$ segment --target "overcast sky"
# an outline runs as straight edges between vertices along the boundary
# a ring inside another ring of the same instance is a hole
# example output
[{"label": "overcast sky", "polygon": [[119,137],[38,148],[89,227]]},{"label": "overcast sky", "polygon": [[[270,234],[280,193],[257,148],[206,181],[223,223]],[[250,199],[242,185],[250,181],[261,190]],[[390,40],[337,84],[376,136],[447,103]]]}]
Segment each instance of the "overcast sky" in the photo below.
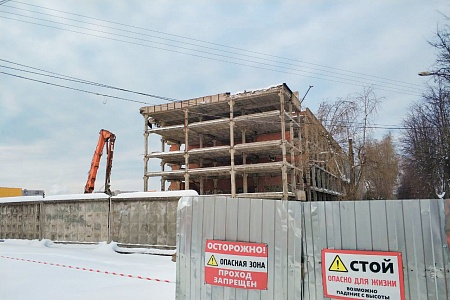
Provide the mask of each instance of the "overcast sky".
[{"label": "overcast sky", "polygon": [[[303,103],[315,113],[321,101],[360,92],[370,85],[379,97],[384,98],[376,123],[384,127],[399,127],[409,106],[419,100],[428,79],[417,76],[417,72],[429,69],[433,63],[436,52],[426,41],[433,39],[438,26],[446,21],[441,14],[450,11],[449,1],[278,1],[82,1],[8,1],[0,6],[0,102],[0,186],[45,190],[46,194],[83,193],[100,129],[104,128],[116,134],[117,138],[111,180],[112,190],[143,191],[144,120],[139,113],[139,107],[163,103],[167,100],[34,74],[49,71],[48,75],[58,77],[65,76],[152,95],[181,100],[226,92],[234,93],[284,83],[302,96],[310,85],[314,86]],[[102,159],[95,190],[103,190],[105,163]],[[159,180],[150,181],[150,189],[159,190]],[[156,141],[149,151],[159,151],[160,143]],[[159,170],[159,161],[153,161],[152,170]],[[375,135],[382,136],[388,130],[378,129]],[[402,131],[393,129],[394,135],[399,136]]]}]

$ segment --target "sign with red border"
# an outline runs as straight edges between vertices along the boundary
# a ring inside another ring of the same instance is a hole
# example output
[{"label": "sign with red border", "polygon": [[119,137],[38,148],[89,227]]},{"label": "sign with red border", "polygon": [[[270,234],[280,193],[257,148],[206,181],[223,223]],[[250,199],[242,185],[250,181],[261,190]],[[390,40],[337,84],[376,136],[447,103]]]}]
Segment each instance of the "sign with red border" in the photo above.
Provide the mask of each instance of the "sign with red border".
[{"label": "sign with red border", "polygon": [[262,290],[267,289],[267,283],[268,273],[267,269],[268,251],[267,244],[259,243],[238,242],[214,240],[206,240],[205,251],[205,283],[213,285],[230,287],[235,288]]},{"label": "sign with red border", "polygon": [[403,274],[402,257],[401,252],[364,251],[354,250],[344,250],[322,249],[322,276],[324,293],[324,297],[336,299],[405,299]]}]

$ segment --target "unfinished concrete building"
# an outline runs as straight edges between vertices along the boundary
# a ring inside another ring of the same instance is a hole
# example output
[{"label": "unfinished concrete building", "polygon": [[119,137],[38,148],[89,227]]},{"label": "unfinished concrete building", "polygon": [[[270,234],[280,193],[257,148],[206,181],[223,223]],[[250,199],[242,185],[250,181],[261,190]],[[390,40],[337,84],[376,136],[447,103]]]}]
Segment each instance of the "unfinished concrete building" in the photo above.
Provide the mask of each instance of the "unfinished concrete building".
[{"label": "unfinished concrete building", "polygon": [[[309,110],[301,111],[301,103],[297,93],[292,92],[285,83],[270,88],[233,94],[226,93],[152,106],[141,107],[140,111],[145,121],[144,191],[148,190],[149,177],[161,177],[161,190],[194,189],[201,195],[210,194],[225,194],[234,197],[267,198],[293,200],[338,200],[343,192],[343,182],[337,157],[342,154],[340,148]],[[158,148],[150,144],[150,134],[158,134],[161,138],[160,151],[153,151]],[[160,159],[160,170],[149,170],[150,159]]]}]

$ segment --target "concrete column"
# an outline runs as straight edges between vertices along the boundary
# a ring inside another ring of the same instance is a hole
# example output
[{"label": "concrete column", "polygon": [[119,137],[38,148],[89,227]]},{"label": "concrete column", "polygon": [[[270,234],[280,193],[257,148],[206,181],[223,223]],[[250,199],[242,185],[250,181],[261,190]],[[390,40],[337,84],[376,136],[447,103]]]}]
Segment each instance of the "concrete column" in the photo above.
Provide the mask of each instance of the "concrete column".
[{"label": "concrete column", "polygon": [[236,177],[234,166],[235,168],[235,159],[234,155],[235,151],[234,146],[234,124],[235,126],[234,119],[234,100],[230,100],[229,102],[230,112],[230,119],[229,123],[230,131],[230,161],[231,169],[230,173],[231,177],[230,179],[231,183],[231,197],[236,197],[236,180],[235,175]]},{"label": "concrete column", "polygon": [[148,169],[148,160],[149,162],[148,153],[148,142],[149,138],[148,123],[148,117],[144,115],[144,161],[144,177],[143,175],[144,183],[144,191],[148,191],[148,175],[147,177]]},{"label": "concrete column", "polygon": [[[248,175],[246,171],[244,171],[243,176],[243,193],[248,193]],[[245,144],[246,142],[246,130],[245,128],[241,130],[242,134],[242,144]],[[243,165],[246,165],[246,161],[247,155],[246,153],[243,153]]]},{"label": "concrete column", "polygon": [[108,228],[107,235],[107,241],[109,244],[112,240],[111,229],[113,225],[112,222],[112,199],[113,198],[109,197],[108,206],[107,224]]},{"label": "concrete column", "polygon": [[185,173],[184,177],[185,181],[185,190],[189,190],[189,172],[188,174],[189,168],[189,155],[188,151],[189,143],[189,139],[188,120],[188,109],[184,109],[184,131],[185,141],[184,139],[185,147],[184,153],[185,163]]},{"label": "concrete column", "polygon": [[218,179],[216,178],[214,178],[213,181],[214,194],[217,194],[217,187]]},{"label": "concrete column", "polygon": [[311,186],[313,187],[317,187],[317,183],[316,179],[317,177],[316,173],[316,169],[315,165],[312,165],[311,168]]},{"label": "concrete column", "polygon": [[[213,180],[213,193],[216,194],[218,193],[217,188],[218,184],[218,180],[219,179],[215,178]],[[217,166],[217,162],[215,160],[213,163],[214,168],[215,167]],[[216,144],[216,140],[213,140],[213,145],[215,148]]]},{"label": "concrete column", "polygon": [[200,179],[200,195],[204,195],[204,180],[203,175]]},{"label": "concrete column", "polygon": [[286,136],[285,115],[285,100],[283,91],[279,93],[280,99],[280,117],[281,125],[282,153],[282,157],[283,165],[281,169],[282,173],[282,177],[283,195],[282,199],[287,200],[288,198],[288,183],[286,162]]},{"label": "concrete column", "polygon": [[291,100],[289,103],[289,115],[290,119],[289,126],[290,134],[290,138],[289,140],[291,145],[290,150],[290,162],[292,166],[294,166],[291,170],[290,175],[291,183],[291,190],[295,195],[296,191],[296,179],[297,171],[295,167],[295,156],[294,139],[294,130],[292,118],[293,118],[293,105]]},{"label": "concrete column", "polygon": [[[303,181],[303,171],[304,173],[303,166],[302,158],[303,154],[303,150],[304,148],[302,144],[302,136],[301,131],[302,127],[296,129],[297,133],[298,143],[299,154],[298,152],[299,157],[299,161],[296,165],[299,169],[300,170],[297,176],[298,176],[298,189],[302,190],[306,189],[305,188]],[[297,122],[300,126],[304,126],[301,123],[301,117],[300,112],[297,112]]]},{"label": "concrete column", "polygon": [[[200,178],[200,195],[204,195],[204,178],[202,175]],[[203,134],[199,134],[199,147],[202,148],[203,148]],[[199,167],[202,168],[203,168],[203,159],[204,158],[200,157],[199,162]]]},{"label": "concrete column", "polygon": [[308,164],[309,161],[312,157],[311,153],[312,151],[312,134],[310,129],[312,125],[309,124],[311,124],[308,115],[305,115],[304,119],[303,128],[304,135],[302,135],[302,146],[301,150],[305,157],[306,163],[306,165],[303,165],[303,171],[306,178],[306,185],[304,188],[308,190],[309,199],[311,202],[312,198],[312,194],[310,190],[310,186],[312,185],[312,181],[311,168]]},{"label": "concrete column", "polygon": [[[161,191],[165,191],[165,178],[164,180],[162,176],[161,178]],[[165,152],[165,142],[167,142],[163,139],[161,139],[161,143],[162,143],[161,147],[161,151],[164,152]],[[163,160],[161,160],[161,171],[164,172],[165,170],[165,161]]]},{"label": "concrete column", "polygon": [[255,189],[255,193],[259,192],[258,177],[258,175],[254,175],[253,178],[254,185]]}]

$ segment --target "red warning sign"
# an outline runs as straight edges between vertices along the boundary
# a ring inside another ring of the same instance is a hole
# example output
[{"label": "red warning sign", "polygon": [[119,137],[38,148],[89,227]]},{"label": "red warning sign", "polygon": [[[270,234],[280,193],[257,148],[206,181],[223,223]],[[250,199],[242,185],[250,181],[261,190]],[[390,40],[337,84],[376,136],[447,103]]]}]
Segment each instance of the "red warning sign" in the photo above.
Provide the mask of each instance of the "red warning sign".
[{"label": "red warning sign", "polygon": [[213,240],[206,240],[205,255],[205,283],[213,285],[236,288],[262,290],[267,289],[267,265],[268,255],[267,244],[259,243],[237,242]]},{"label": "red warning sign", "polygon": [[328,298],[339,299],[397,299],[401,300],[405,299],[404,290],[402,258],[401,252],[366,251],[358,250],[346,250],[322,249],[322,274],[323,280],[324,296]]}]

